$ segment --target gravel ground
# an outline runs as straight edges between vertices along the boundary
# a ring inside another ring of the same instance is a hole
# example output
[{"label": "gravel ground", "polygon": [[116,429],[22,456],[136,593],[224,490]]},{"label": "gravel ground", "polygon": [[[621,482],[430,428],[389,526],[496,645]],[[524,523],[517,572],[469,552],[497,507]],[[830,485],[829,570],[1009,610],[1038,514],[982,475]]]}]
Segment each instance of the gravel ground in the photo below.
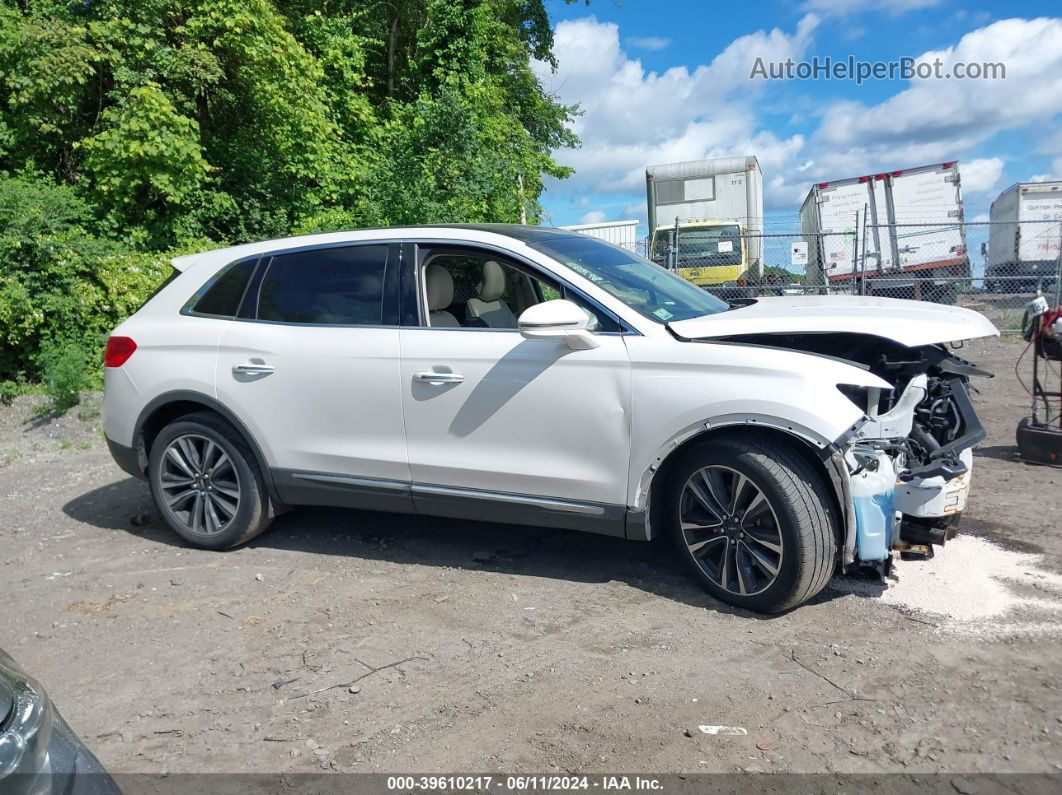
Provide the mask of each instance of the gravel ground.
[{"label": "gravel ground", "polygon": [[[183,548],[155,516],[145,484],[124,476],[110,461],[89,408],[56,420],[32,421],[35,399],[23,398],[0,412],[0,563],[10,609],[0,612],[0,644],[42,681],[73,726],[112,772],[205,771],[528,771],[1055,772],[1062,770],[1062,616],[1060,602],[1062,471],[1017,461],[1012,434],[1028,403],[1011,370],[1022,344],[995,340],[968,346],[966,356],[999,374],[974,399],[991,434],[977,455],[965,533],[929,562],[902,562],[888,588],[862,580],[836,580],[814,603],[772,619],[731,609],[709,598],[677,568],[668,547],[559,531],[324,509],[293,510],[248,547],[223,554]],[[701,726],[743,727],[747,734],[705,734]]]}]

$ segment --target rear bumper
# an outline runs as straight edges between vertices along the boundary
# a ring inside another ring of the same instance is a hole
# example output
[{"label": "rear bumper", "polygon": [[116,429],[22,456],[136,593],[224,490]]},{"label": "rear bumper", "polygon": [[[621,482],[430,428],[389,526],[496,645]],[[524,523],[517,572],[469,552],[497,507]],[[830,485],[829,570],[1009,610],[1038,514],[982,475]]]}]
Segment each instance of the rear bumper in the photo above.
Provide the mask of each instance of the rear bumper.
[{"label": "rear bumper", "polygon": [[140,463],[140,456],[136,449],[119,444],[110,439],[105,437],[111,456],[120,468],[127,473],[139,479],[145,479],[145,473]]}]

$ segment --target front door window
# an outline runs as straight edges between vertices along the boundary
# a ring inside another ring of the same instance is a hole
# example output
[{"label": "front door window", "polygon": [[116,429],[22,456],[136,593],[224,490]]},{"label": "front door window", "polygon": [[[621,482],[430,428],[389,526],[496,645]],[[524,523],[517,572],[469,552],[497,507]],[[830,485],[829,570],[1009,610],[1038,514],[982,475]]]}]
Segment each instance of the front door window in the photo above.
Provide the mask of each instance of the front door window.
[{"label": "front door window", "polygon": [[517,329],[519,315],[530,306],[549,300],[565,298],[579,304],[590,317],[589,331],[620,331],[619,325],[608,315],[595,308],[578,294],[539,274],[518,267],[503,258],[481,253],[438,252],[429,254],[423,261],[421,282],[424,286],[425,325],[438,328],[468,328]]}]

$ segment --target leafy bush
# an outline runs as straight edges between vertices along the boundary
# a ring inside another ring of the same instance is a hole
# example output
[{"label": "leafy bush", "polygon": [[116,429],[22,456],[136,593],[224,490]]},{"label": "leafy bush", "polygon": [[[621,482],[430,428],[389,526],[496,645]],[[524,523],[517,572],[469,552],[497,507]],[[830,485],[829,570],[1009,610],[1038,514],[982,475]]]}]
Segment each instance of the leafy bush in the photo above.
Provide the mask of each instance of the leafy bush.
[{"label": "leafy bush", "polygon": [[57,413],[63,413],[79,402],[81,393],[88,385],[87,367],[89,354],[85,348],[74,342],[56,343],[48,340],[40,353],[40,366],[44,384],[50,403],[47,408]]},{"label": "leafy bush", "polygon": [[76,341],[93,373],[107,332],[133,311],[168,274],[169,249],[195,250],[300,232],[402,223],[540,220],[543,179],[570,173],[550,153],[579,143],[568,127],[577,109],[560,105],[538,80],[542,63],[555,67],[553,35],[544,0],[357,0],[323,4],[269,0],[109,0],[105,2],[0,3],[0,367],[0,379],[40,379],[46,340]]},{"label": "leafy bush", "polygon": [[115,242],[97,238],[85,230],[92,210],[70,187],[52,184],[30,177],[0,178],[0,379],[38,375],[46,340],[76,340],[87,352],[86,361],[98,362],[107,333],[123,319],[132,313],[169,272],[168,255],[134,252]]},{"label": "leafy bush", "polygon": [[9,379],[0,382],[0,405],[9,405],[13,402],[14,398],[20,395],[22,390],[18,382]]}]

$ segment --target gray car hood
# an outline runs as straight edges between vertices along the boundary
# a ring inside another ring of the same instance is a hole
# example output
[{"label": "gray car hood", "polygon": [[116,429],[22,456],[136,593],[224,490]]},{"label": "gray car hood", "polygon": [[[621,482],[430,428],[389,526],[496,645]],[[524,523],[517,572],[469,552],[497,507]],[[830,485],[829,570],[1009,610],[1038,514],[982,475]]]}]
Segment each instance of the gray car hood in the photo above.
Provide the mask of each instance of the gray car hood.
[{"label": "gray car hood", "polygon": [[689,339],[721,338],[748,334],[821,333],[849,332],[879,336],[910,347],[999,335],[997,328],[980,313],[969,309],[918,301],[884,298],[832,296],[791,296],[759,298],[751,305],[716,314],[668,323],[669,328],[681,337]]}]

